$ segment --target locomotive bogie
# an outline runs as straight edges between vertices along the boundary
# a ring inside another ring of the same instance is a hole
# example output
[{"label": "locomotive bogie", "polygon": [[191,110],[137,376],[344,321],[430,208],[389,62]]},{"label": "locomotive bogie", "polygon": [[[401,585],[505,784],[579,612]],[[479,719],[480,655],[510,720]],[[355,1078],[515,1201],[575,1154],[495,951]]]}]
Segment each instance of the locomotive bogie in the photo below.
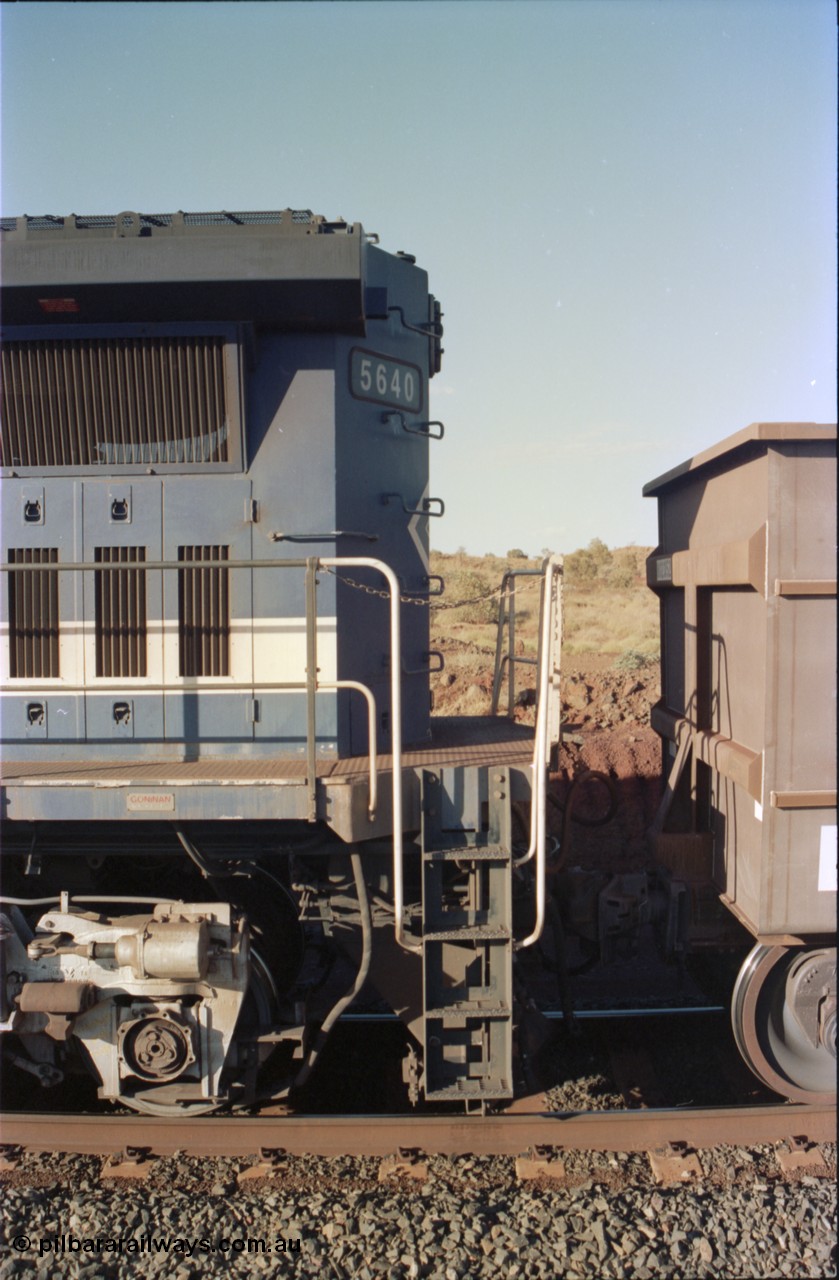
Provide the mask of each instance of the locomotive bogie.
[{"label": "locomotive bogie", "polygon": [[231,1048],[250,974],[249,937],[243,918],[235,918],[228,904],[179,903],[158,905],[150,915],[107,917],[73,909],[66,902],[42,915],[30,937],[24,923],[4,918],[8,1015],[3,1028],[29,1044],[40,1041],[37,1062],[45,1062],[44,1048],[65,1043],[71,1036],[89,1059],[99,1081],[99,1097],[110,1101],[125,1100],[142,1110],[150,1086],[178,1085],[179,1099],[210,1110],[227,1096],[220,1080]]}]

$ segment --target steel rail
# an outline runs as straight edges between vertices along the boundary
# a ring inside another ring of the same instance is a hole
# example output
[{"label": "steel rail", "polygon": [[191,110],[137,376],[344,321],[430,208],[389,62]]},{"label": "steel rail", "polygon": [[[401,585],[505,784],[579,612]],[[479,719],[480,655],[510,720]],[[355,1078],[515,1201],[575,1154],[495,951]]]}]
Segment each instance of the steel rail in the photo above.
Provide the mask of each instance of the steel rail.
[{"label": "steel rail", "polygon": [[[767,1106],[571,1113],[513,1112],[488,1117],[442,1116],[273,1116],[178,1118],[8,1113],[0,1125],[0,1144],[30,1151],[107,1155],[133,1148],[152,1156],[170,1156],[177,1153],[206,1157],[245,1158],[273,1148],[292,1155],[343,1156],[386,1156],[400,1147],[417,1149],[429,1155],[517,1155],[535,1146],[618,1152],[651,1151],[680,1141],[698,1149],[724,1144],[752,1146],[803,1136],[816,1143],[835,1140],[836,1110],[829,1106],[776,1104]],[[516,1106],[533,1105],[533,1098],[521,1100]]]}]

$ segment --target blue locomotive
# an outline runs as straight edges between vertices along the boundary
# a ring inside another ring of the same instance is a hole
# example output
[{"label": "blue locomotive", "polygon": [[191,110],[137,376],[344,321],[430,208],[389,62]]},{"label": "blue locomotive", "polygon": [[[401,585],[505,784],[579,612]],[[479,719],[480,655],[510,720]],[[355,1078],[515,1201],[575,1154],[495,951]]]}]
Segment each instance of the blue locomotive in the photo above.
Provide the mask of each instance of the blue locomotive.
[{"label": "blue locomotive", "polygon": [[[562,957],[568,932],[610,969],[651,928],[667,958],[681,962],[691,948],[747,950],[731,999],[735,1041],[761,1082],[796,1101],[833,1096],[836,1028],[834,731],[824,713],[829,644],[835,625],[835,581],[830,576],[834,431],[805,424],[758,424],[648,486],[660,502],[661,544],[650,560],[650,584],[662,597],[664,696],[653,717],[664,743],[668,787],[650,839],[656,865],[640,873],[572,868],[547,834],[548,763],[560,737],[561,560],[542,564],[535,729],[498,716],[447,719],[431,716],[429,606],[443,586],[429,571],[429,525],[444,509],[429,487],[429,456],[445,433],[429,410],[429,381],[441,367],[442,312],[413,256],[385,252],[361,226],[291,211],[3,219],[2,470],[2,893],[0,897],[0,1042],[12,1079],[58,1088],[76,1076],[104,1102],[164,1116],[249,1107],[299,1096],[336,1021],[364,990],[405,1024],[404,1079],[410,1098],[486,1111],[518,1092],[540,972],[552,953],[566,1016],[572,1011]],[[812,685],[816,694],[783,734],[776,721]],[[500,645],[514,628],[500,626],[495,689],[517,656]],[[549,925],[553,946],[530,967],[522,962]],[[514,621],[511,575],[500,615]],[[807,516],[785,543],[796,509]]]},{"label": "blue locomotive", "polygon": [[[429,453],[445,430],[429,413],[428,382],[441,365],[442,311],[411,255],[385,253],[361,226],[285,209],[279,212],[8,219],[4,221],[3,465],[3,631],[4,965],[2,1028],[12,1036],[14,1065],[52,1086],[73,1070],[92,1073],[102,1098],[156,1113],[204,1110],[285,1095],[304,1081],[348,993],[315,1018],[307,1003],[301,918],[314,915],[327,935],[345,928],[356,969],[350,996],[370,978],[412,1032],[411,1092],[480,1106],[512,1095],[511,799],[514,793],[542,808],[549,728],[545,711],[537,738],[507,721],[431,722],[428,603],[441,586],[428,572],[428,526],[444,505],[429,493]],[[557,656],[558,562],[546,565],[545,688]],[[536,821],[530,860],[543,870],[532,937],[544,912],[544,832]]]}]

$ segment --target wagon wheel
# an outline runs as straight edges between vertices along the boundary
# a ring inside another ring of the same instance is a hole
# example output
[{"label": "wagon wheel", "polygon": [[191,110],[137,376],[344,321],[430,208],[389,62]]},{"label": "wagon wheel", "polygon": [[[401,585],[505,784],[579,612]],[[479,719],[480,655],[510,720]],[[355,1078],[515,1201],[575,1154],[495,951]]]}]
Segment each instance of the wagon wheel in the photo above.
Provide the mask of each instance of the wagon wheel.
[{"label": "wagon wheel", "polygon": [[[836,1099],[835,953],[781,946],[757,944],[742,965],[734,986],[731,1011],[734,1036],[741,1055],[754,1074],[769,1088],[793,1101],[832,1104]],[[815,1044],[796,1015],[793,998],[796,988],[787,981],[806,960],[832,956],[833,976],[832,1007],[824,1011]]]}]

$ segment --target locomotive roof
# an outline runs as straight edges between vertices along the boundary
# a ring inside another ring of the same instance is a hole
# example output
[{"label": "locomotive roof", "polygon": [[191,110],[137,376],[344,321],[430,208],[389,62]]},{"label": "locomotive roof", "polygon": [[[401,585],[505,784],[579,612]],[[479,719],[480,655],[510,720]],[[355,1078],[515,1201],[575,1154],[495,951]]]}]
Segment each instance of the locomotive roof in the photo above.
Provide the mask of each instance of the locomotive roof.
[{"label": "locomotive roof", "polygon": [[273,211],[142,214],[130,211],[109,215],[27,216],[0,219],[3,260],[3,319],[6,324],[37,326],[59,323],[250,321],[279,328],[363,333],[372,302],[365,297],[368,245],[378,237],[365,235],[362,224],[328,220],[309,211],[289,209]]},{"label": "locomotive roof", "polygon": [[288,208],[280,211],[243,211],[184,212],[145,214],[133,212],[110,214],[56,216],[52,215],[9,217],[0,218],[0,232],[26,236],[30,233],[47,232],[73,236],[76,232],[93,233],[109,233],[121,237],[133,235],[149,236],[158,233],[174,233],[204,229],[277,228],[286,233],[311,234],[362,233],[361,224],[349,224],[342,219],[331,222],[309,210]]}]

